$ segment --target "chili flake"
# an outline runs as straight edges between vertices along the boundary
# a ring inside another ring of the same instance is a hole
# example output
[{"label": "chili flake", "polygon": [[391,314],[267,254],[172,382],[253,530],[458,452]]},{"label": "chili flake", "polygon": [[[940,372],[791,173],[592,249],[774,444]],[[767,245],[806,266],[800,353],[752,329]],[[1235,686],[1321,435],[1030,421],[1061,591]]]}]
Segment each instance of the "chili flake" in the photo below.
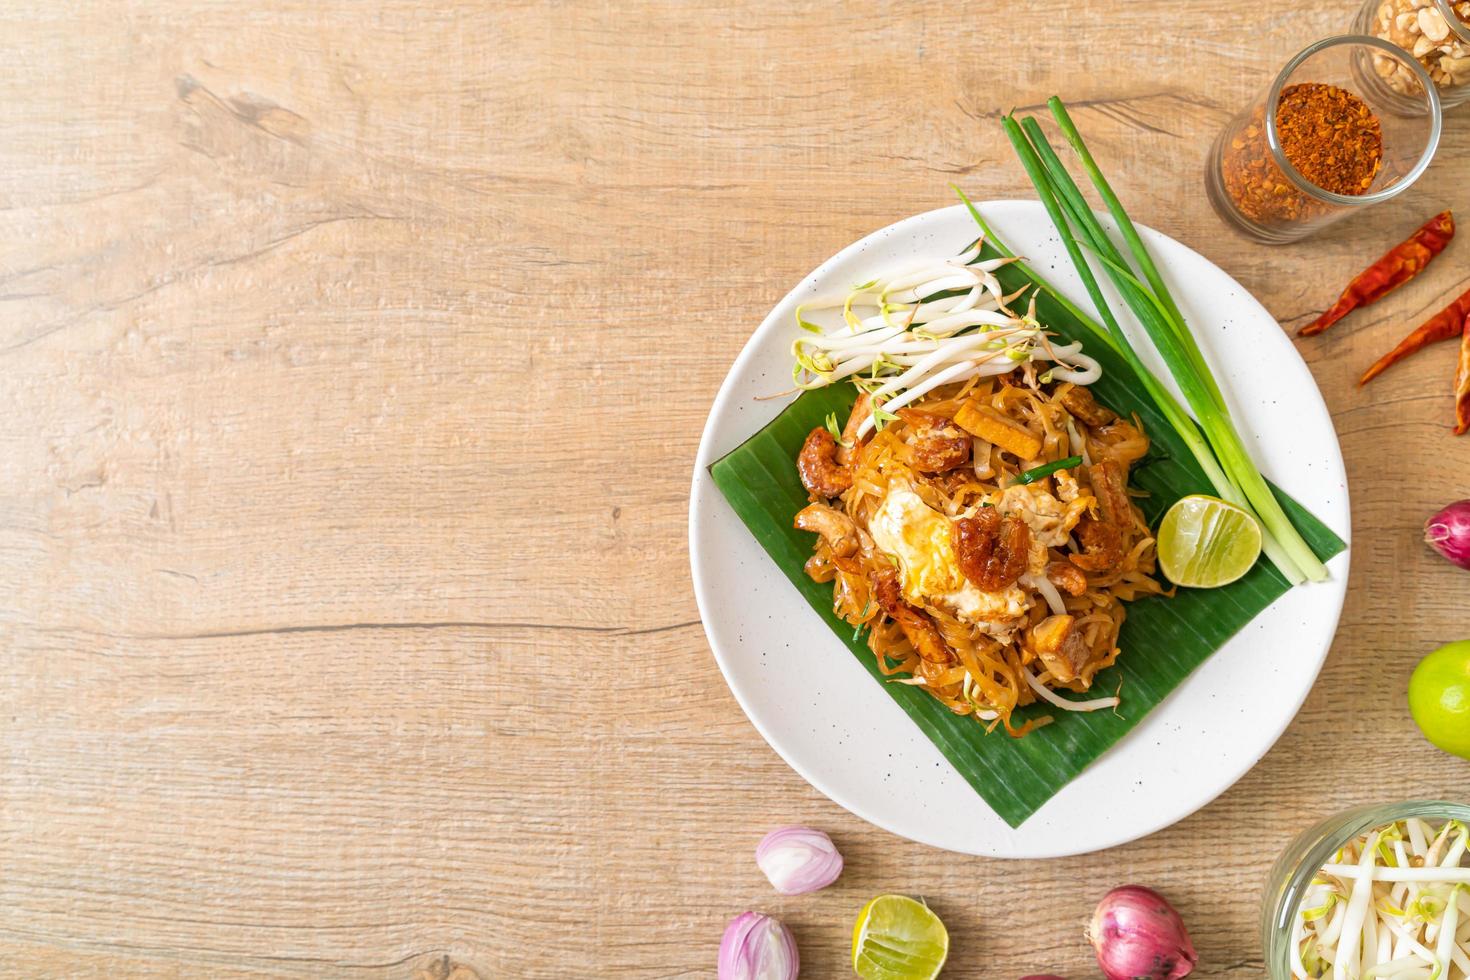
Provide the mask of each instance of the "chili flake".
[{"label": "chili flake", "polygon": [[1364,101],[1352,93],[1335,86],[1318,83],[1304,83],[1287,87],[1282,93],[1276,116],[1278,136],[1285,156],[1303,176],[1317,186],[1340,195],[1360,195],[1368,191],[1382,164],[1383,144],[1379,120]]},{"label": "chili flake", "polygon": [[[1323,83],[1301,83],[1284,88],[1276,109],[1276,129],[1283,153],[1304,179],[1328,192],[1355,197],[1368,192],[1383,163],[1383,143],[1380,122],[1363,99],[1344,89]],[[1263,106],[1258,106],[1249,121],[1230,140],[1220,161],[1224,190],[1246,218],[1263,224],[1292,223],[1322,215],[1333,207],[1298,189],[1277,165],[1266,142]]]}]

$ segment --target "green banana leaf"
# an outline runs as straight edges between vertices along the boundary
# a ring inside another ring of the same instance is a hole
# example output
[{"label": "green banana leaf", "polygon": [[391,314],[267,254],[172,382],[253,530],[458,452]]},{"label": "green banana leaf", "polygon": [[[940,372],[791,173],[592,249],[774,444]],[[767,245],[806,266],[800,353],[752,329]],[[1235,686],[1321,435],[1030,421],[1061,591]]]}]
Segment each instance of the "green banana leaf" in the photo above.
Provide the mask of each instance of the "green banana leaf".
[{"label": "green banana leaf", "polygon": [[[1057,721],[1016,740],[1000,730],[989,734],[972,718],[954,715],[919,688],[886,682],[864,640],[832,612],[832,585],[813,582],[802,570],[815,538],[792,527],[793,515],[808,502],[794,463],[805,436],[831,413],[845,420],[857,392],[850,384],[840,384],[804,393],[763,429],[709,468],[716,485],[767,553],[823,620],[982,798],[1012,827],[1018,826],[1136,725],[1199,665],[1291,586],[1264,558],[1241,580],[1216,590],[1179,590],[1173,598],[1151,597],[1130,604],[1119,642],[1123,653],[1117,665],[1098,675],[1093,690],[1108,694],[1121,687],[1123,703],[1116,712],[1069,713],[1038,704],[1019,711],[1016,718],[1051,713]],[[1124,414],[1137,413],[1152,441],[1153,451],[1132,473],[1132,485],[1149,493],[1140,503],[1151,525],[1181,496],[1213,491],[1183,442],[1170,430],[1123,359],[1087,337],[1082,327],[1051,296],[1038,297],[1038,319],[1066,338],[1084,340],[1086,352],[1103,364],[1103,377],[1091,389],[1101,402]],[[1278,497],[1308,543],[1323,561],[1343,550],[1344,542],[1301,506],[1277,490]],[[1018,269],[999,270],[1008,291],[1026,283]]]}]

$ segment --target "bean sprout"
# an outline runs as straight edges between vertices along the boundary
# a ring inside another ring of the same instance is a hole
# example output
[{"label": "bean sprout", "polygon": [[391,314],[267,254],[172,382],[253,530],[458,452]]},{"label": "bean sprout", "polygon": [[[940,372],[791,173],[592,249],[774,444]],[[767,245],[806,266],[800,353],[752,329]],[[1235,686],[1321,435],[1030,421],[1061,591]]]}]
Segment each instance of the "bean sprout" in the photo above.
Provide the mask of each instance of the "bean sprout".
[{"label": "bean sprout", "polygon": [[1305,889],[1293,921],[1291,961],[1292,977],[1304,979],[1329,976],[1335,980],[1463,980],[1470,977],[1470,868],[1465,865],[1470,829],[1458,821],[1446,821],[1436,829],[1421,819],[1411,818],[1384,826],[1345,845]]},{"label": "bean sprout", "polygon": [[1033,574],[1029,573],[1020,577],[1021,584],[1038,592],[1046,601],[1052,613],[1058,615],[1066,614],[1066,607],[1059,591],[1053,583],[1043,574]]},{"label": "bean sprout", "polygon": [[964,675],[962,690],[964,696],[974,709],[974,713],[977,718],[987,721],[994,721],[1000,717],[998,712],[985,706],[982,697],[981,689],[967,669]]},{"label": "bean sprout", "polygon": [[[819,388],[846,379],[870,395],[871,413],[858,432],[860,438],[883,425],[895,410],[943,384],[1005,374],[1028,362],[1050,364],[1041,378],[1088,386],[1100,378],[1102,366],[1082,352],[1080,343],[1052,344],[1050,333],[1036,319],[1034,293],[1027,313],[1019,316],[1009,307],[1025,290],[1006,295],[994,272],[1015,258],[979,259],[979,242],[952,260],[923,260],[853,288],[844,297],[821,299],[798,306],[795,319],[805,333],[793,342],[793,378],[798,389]],[[841,310],[843,325],[828,331],[805,318],[807,311]]]},{"label": "bean sprout", "polygon": [[1042,698],[1051,704],[1065,710],[1080,712],[1088,712],[1116,707],[1121,703],[1119,698],[1115,696],[1085,701],[1070,701],[1062,698],[1040,682],[1029,669],[1023,667],[1022,672],[1029,686]]}]

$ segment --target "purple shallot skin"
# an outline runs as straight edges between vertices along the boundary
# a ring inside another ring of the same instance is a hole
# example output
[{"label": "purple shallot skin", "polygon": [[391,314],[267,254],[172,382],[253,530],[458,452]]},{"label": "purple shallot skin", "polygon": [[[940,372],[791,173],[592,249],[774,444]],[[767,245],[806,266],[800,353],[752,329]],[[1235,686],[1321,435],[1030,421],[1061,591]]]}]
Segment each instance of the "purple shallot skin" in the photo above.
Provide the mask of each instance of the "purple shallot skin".
[{"label": "purple shallot skin", "polygon": [[1181,918],[1164,897],[1151,889],[1137,885],[1127,885],[1111,890],[1099,904],[1087,931],[1088,938],[1094,947],[1100,967],[1108,980],[1179,980],[1192,972],[1199,958]]}]

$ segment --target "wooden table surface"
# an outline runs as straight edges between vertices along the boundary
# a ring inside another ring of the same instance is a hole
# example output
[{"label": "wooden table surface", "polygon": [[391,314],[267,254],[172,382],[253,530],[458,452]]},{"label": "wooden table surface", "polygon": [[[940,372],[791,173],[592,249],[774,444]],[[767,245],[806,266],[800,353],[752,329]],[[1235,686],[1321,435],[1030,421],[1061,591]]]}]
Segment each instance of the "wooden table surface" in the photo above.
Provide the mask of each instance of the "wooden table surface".
[{"label": "wooden table surface", "polygon": [[[1470,494],[1470,441],[1449,434],[1451,344],[1361,390],[1351,382],[1371,359],[1467,285],[1470,245],[1457,244],[1420,282],[1300,347],[1333,412],[1350,474],[1355,545],[1349,596],[1331,658],[1299,717],[1264,761],[1219,800],[1171,829],[1100,855],[1014,864],[945,854],[871,828],[813,791],[763,743],[723,684],[696,617],[685,547],[689,472],[712,395],[750,331],[795,280],[846,243],[897,218],[951,203],[951,180],[978,199],[1031,195],[996,122],[1000,110],[1064,94],[1135,216],[1194,246],[1243,282],[1288,326],[1303,324],[1366,261],[1447,204],[1470,216],[1470,115],[1451,112],[1434,169],[1402,198],[1293,248],[1258,247],[1225,230],[1203,195],[1202,160],[1213,135],[1291,53],[1347,26],[1356,5],[1125,0],[849,5],[797,2],[467,3],[201,2],[7,6],[0,14],[7,68],[0,77],[0,957],[4,976],[711,977],[724,922],[752,906],[778,913],[796,930],[807,977],[843,976],[853,914],[874,893],[925,895],[954,936],[949,976],[1007,980],[1032,971],[1095,976],[1081,927],[1104,889],[1132,879],[1164,889],[1195,928],[1203,978],[1260,978],[1259,895],[1267,866],[1291,835],[1322,814],[1368,799],[1467,794],[1470,766],[1426,747],[1404,708],[1407,672],[1435,644],[1470,634],[1469,578],[1425,550],[1418,527],[1438,505]],[[849,860],[839,885],[805,898],[780,899],[755,870],[751,848],[766,828],[791,821],[827,828]]]}]

